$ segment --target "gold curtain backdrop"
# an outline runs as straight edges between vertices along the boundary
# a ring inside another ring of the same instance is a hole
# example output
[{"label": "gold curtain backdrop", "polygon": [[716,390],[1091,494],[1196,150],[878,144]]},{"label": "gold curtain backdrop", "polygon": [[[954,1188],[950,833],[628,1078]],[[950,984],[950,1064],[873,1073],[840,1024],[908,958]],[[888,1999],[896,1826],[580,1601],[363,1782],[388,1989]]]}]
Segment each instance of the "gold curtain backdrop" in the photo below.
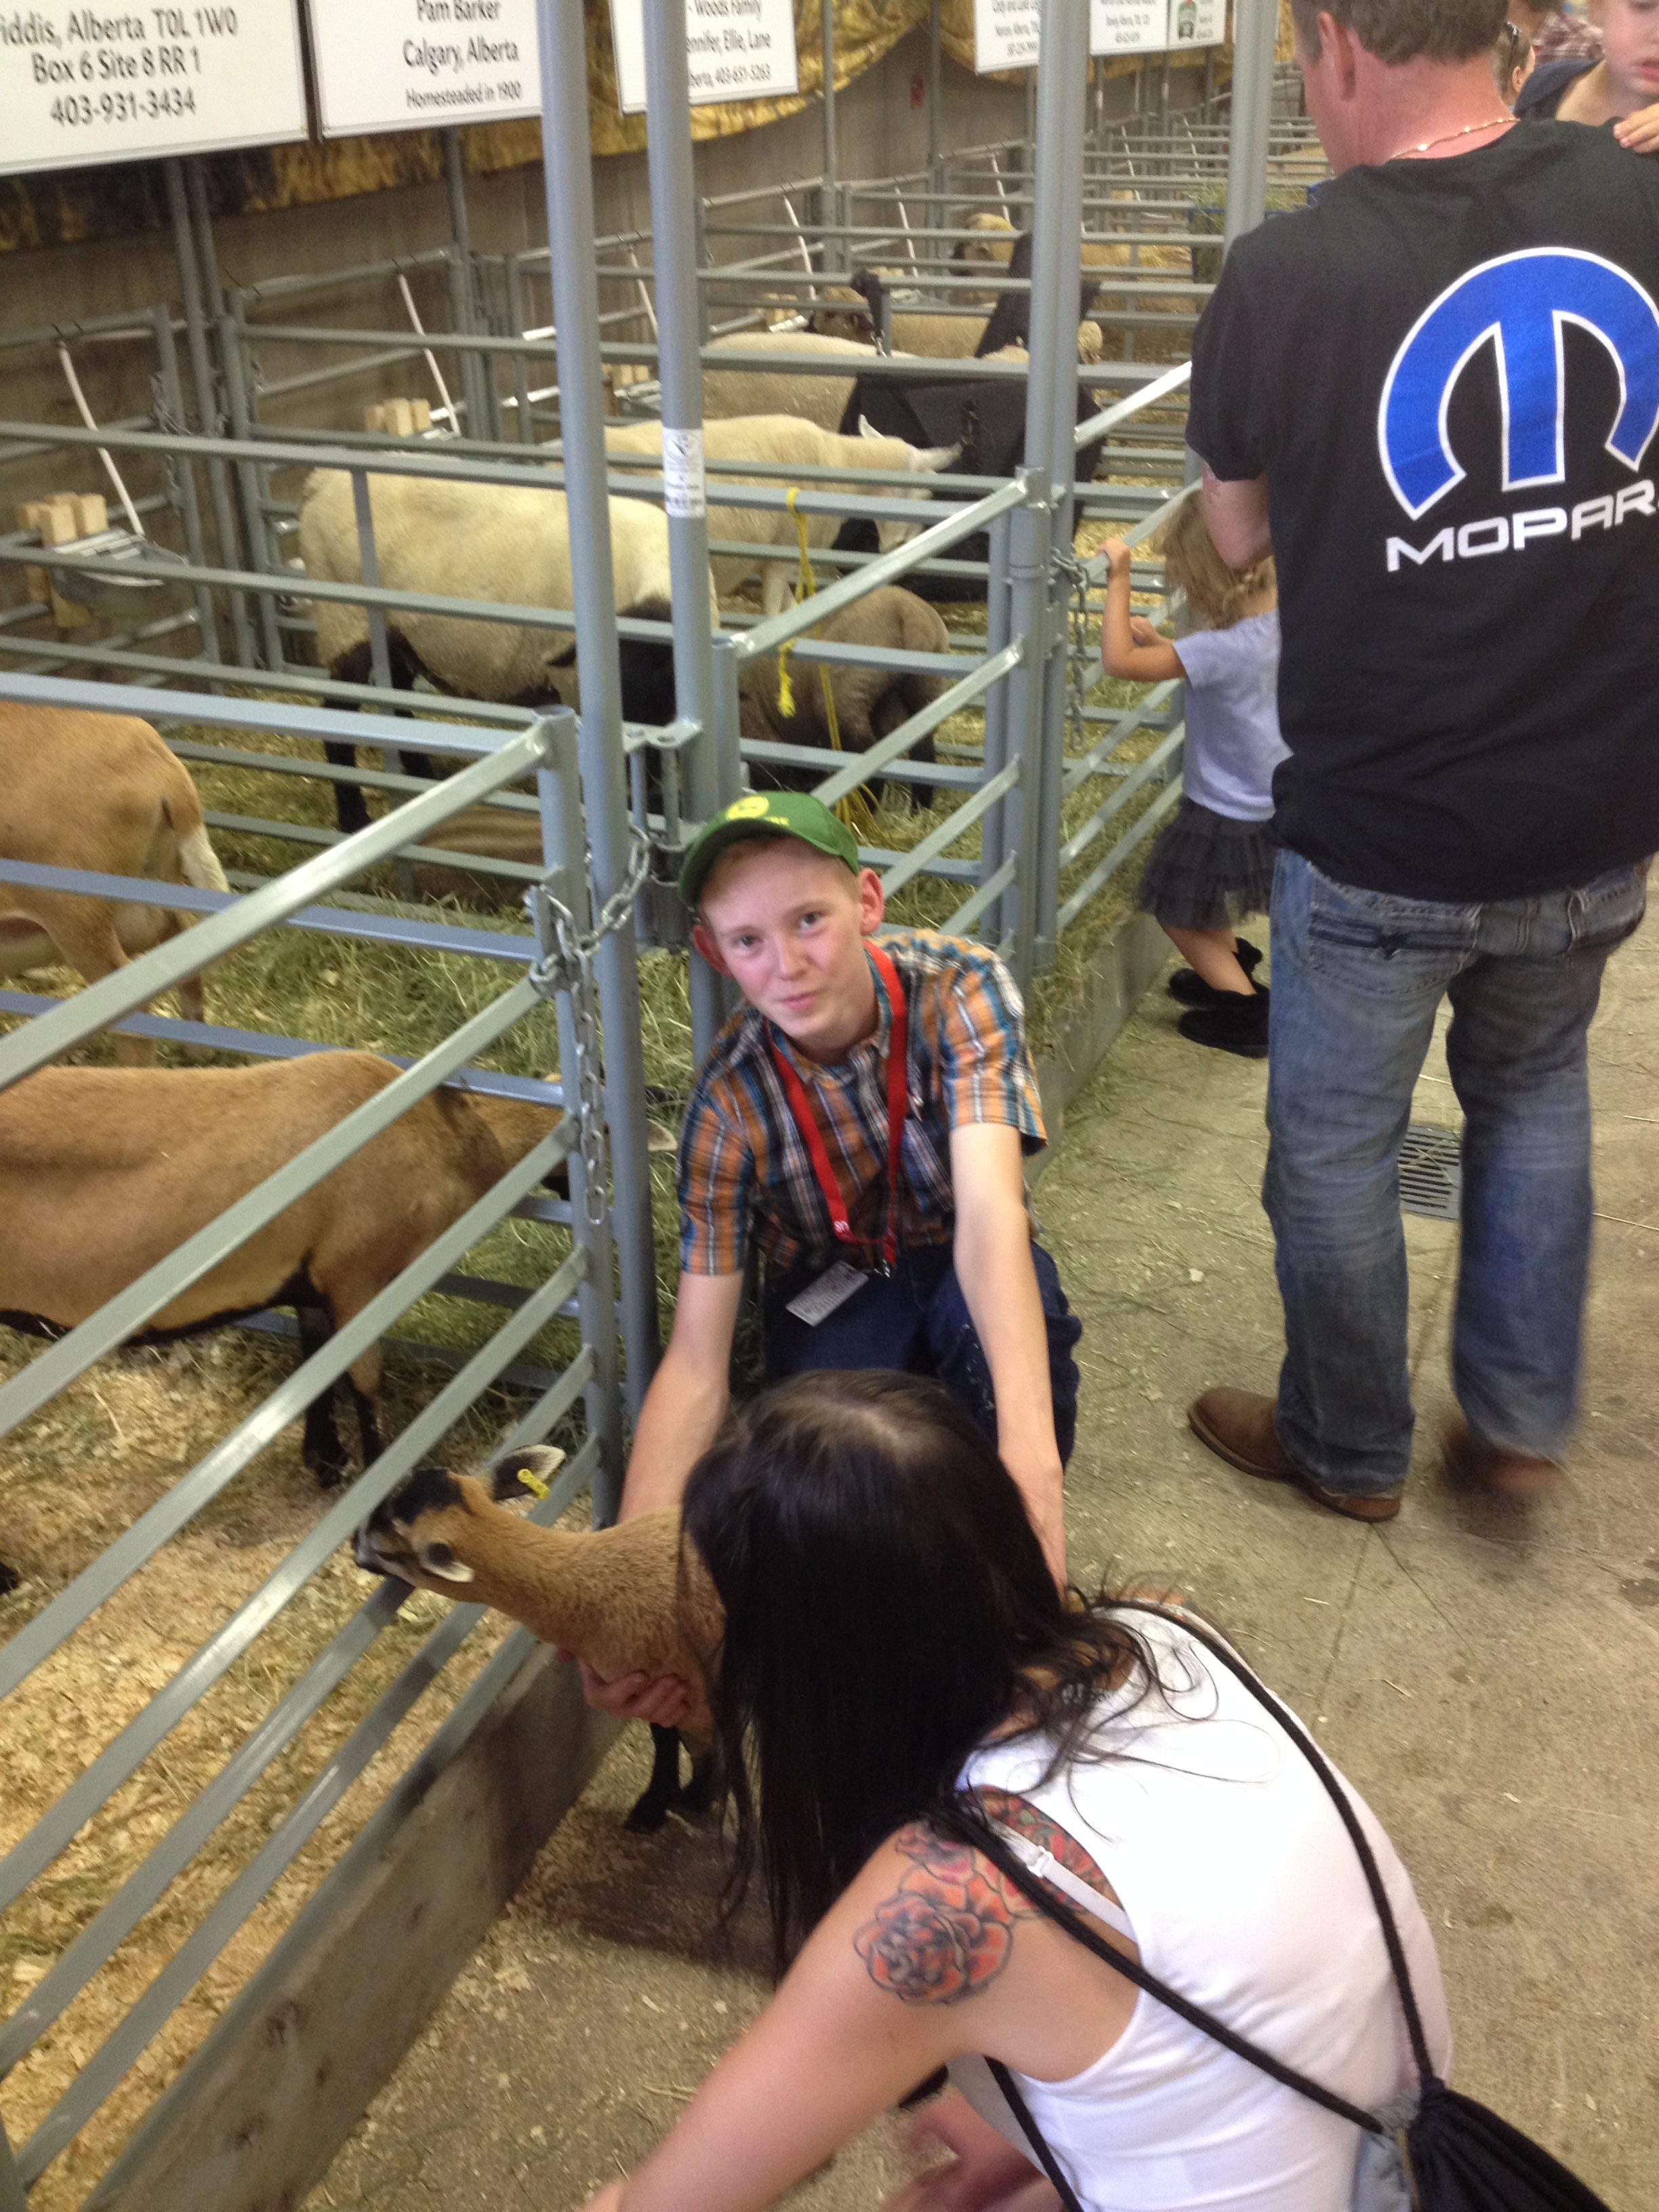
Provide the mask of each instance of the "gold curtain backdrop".
[{"label": "gold curtain backdrop", "polygon": [[[360,138],[317,142],[205,157],[210,203],[216,215],[255,213],[315,204],[442,178],[442,144],[436,131],[412,131]],[[167,217],[159,163],[142,162],[0,179],[0,253],[165,229]],[[736,135],[800,112],[818,99],[823,78],[820,0],[795,0],[799,93],[787,99],[695,107],[690,113],[693,138],[701,141]],[[842,88],[878,63],[902,37],[929,21],[929,0],[835,0],[836,87]],[[609,0],[586,0],[591,131],[596,156],[642,151],[646,143],[646,118],[618,113]],[[471,173],[493,173],[540,161],[539,125],[531,119],[463,127],[460,133],[466,168]],[[967,70],[974,67],[973,0],[941,0],[941,45],[946,57]],[[1280,0],[1280,52],[1289,56],[1289,0]],[[1133,73],[1139,61],[1127,58],[1108,65],[1112,76]],[[1203,66],[1202,53],[1171,56],[1175,67]],[[1022,73],[1005,73],[994,82],[1019,82]]]}]

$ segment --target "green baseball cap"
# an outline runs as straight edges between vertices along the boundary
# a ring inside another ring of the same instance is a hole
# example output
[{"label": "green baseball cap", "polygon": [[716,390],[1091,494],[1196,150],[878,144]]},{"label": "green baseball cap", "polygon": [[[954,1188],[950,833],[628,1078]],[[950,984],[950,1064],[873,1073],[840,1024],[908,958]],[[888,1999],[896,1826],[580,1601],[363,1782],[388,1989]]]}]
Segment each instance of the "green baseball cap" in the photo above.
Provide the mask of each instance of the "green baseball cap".
[{"label": "green baseball cap", "polygon": [[695,910],[709,870],[722,851],[740,840],[760,837],[793,836],[845,865],[856,874],[860,865],[855,838],[830,808],[811,794],[788,792],[745,793],[705,825],[687,850],[678,879],[678,893],[685,904]]}]

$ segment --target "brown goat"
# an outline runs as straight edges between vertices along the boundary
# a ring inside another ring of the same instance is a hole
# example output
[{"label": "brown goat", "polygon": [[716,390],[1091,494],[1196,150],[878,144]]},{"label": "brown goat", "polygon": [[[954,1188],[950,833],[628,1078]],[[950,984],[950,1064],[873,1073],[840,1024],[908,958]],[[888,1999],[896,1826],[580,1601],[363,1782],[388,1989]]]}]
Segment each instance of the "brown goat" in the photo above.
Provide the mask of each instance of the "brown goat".
[{"label": "brown goat", "polygon": [[[137,718],[0,702],[0,855],[3,859],[225,891],[228,886],[205,831],[200,799],[186,770],[149,724]],[[63,963],[90,984],[185,928],[194,916],[167,908],[0,883],[0,976]],[[117,1035],[116,1054],[125,1065],[149,1066],[156,1057],[151,1040]],[[203,983],[198,975],[179,984],[178,997],[186,1018],[204,1019]]]},{"label": "brown goat", "polygon": [[[918,671],[871,665],[790,663],[794,713],[784,715],[780,701],[780,670],[775,654],[746,664],[740,678],[744,736],[750,738],[827,747],[832,743],[823,682],[827,674],[842,747],[848,751],[866,751],[939,696],[951,679]],[[919,653],[945,654],[951,651],[948,628],[936,609],[902,586],[882,586],[816,626],[807,635],[823,641]],[[755,763],[752,775],[758,787],[790,788],[817,780],[809,771]],[[909,759],[931,764],[937,758],[931,735],[910,750]],[[924,809],[933,803],[930,787],[904,787]]]},{"label": "brown goat", "polygon": [[651,1784],[628,1818],[630,1829],[658,1828],[672,1804],[691,1812],[707,1805],[714,1729],[706,1687],[725,1626],[720,1603],[699,1557],[681,1542],[679,1513],[657,1510],[599,1531],[570,1532],[526,1523],[498,1500],[522,1497],[521,1480],[543,1485],[564,1458],[556,1448],[538,1447],[502,1455],[486,1470],[489,1484],[429,1467],[418,1468],[380,1504],[356,1534],[354,1554],[360,1566],[443,1595],[493,1606],[528,1627],[536,1637],[587,1662],[608,1680],[639,1669],[654,1677],[678,1675],[690,1686],[690,1703],[678,1733],[692,1754],[693,1778],[688,1791],[679,1790],[678,1732],[653,1728],[656,1757]]},{"label": "brown goat", "polygon": [[[182,1070],[42,1069],[0,1095],[0,1322],[32,1334],[58,1334],[76,1325],[398,1076],[394,1064],[368,1052],[330,1051],[245,1068]],[[275,1304],[294,1306],[306,1357],[343,1326],[555,1127],[553,1109],[441,1087],[425,1097],[156,1314],[135,1340],[148,1343],[196,1334]],[[302,1457],[323,1486],[339,1481],[345,1464],[333,1415],[337,1383],[307,1408]],[[349,1369],[365,1462],[378,1453],[380,1353],[373,1345]]]}]

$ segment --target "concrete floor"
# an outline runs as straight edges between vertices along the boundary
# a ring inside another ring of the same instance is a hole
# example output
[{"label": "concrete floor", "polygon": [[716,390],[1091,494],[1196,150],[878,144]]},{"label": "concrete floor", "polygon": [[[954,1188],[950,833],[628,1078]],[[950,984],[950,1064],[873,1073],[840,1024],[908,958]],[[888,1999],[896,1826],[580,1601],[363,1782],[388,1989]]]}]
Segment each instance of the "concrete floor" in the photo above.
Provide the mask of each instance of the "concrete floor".
[{"label": "concrete floor", "polygon": [[[1178,1583],[1232,1632],[1370,1800],[1411,1867],[1440,1943],[1457,2039],[1455,2080],[1565,2158],[1617,2212],[1645,2212],[1659,2200],[1659,1666],[1658,1376],[1651,1354],[1659,1314],[1659,939],[1650,928],[1613,963],[1594,1044],[1600,1216],[1583,1421],[1566,1487],[1531,1515],[1498,1515],[1454,1503],[1436,1480],[1436,1437],[1444,1413],[1455,1228],[1409,1216],[1419,1445],[1405,1512],[1386,1528],[1362,1528],[1226,1468],[1190,1437],[1183,1409],[1211,1382],[1271,1389],[1282,1342],[1268,1231],[1259,1205],[1265,1067],[1185,1044],[1170,1000],[1155,987],[1067,1120],[1064,1145],[1037,1194],[1045,1231],[1084,1323],[1082,1420],[1068,1498],[1073,1573]],[[714,1837],[675,1823],[659,1838],[629,1838],[617,1823],[645,1775],[641,1751],[625,1738],[309,2204],[372,2212],[565,2212],[647,2151],[719,2052],[765,2000],[757,1925],[746,1918],[724,1942],[709,1932],[721,1877]],[[896,2129],[884,2123],[791,2197],[799,2212],[872,2212],[910,2168]],[[1422,1080],[1416,1119],[1452,1124],[1456,1111],[1437,1051]]]}]

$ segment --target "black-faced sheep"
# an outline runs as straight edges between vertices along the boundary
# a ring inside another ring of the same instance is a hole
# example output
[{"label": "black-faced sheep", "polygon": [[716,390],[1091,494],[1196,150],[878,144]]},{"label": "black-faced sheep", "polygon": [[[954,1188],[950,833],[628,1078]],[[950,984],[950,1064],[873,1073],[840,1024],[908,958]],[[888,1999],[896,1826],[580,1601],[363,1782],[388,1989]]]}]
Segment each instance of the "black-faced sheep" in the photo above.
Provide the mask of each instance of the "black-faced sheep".
[{"label": "black-faced sheep", "polygon": [[[188,773],[149,724],[135,718],[0,702],[0,859],[225,891],[228,886],[204,826],[201,802]],[[0,976],[63,963],[94,982],[186,927],[197,917],[168,909],[0,883]],[[153,1042],[117,1035],[115,1052],[122,1063],[143,1066],[155,1060]],[[205,1018],[200,976],[177,986],[182,1012],[198,1023]]]},{"label": "black-faced sheep", "polygon": [[[823,678],[828,677],[843,749],[861,753],[939,696],[951,679],[915,670],[792,661],[793,715],[784,715],[780,704],[780,670],[776,655],[769,654],[744,665],[740,678],[744,737],[825,747],[832,743],[823,691]],[[807,635],[829,641],[920,653],[949,653],[949,629],[935,609],[902,586],[880,587],[815,627]],[[808,788],[830,769],[815,771],[752,761],[750,776],[758,788]],[[909,760],[932,764],[937,757],[931,734],[910,749]],[[933,803],[932,787],[900,785],[924,809]]]},{"label": "black-faced sheep", "polygon": [[[1010,477],[1024,464],[1028,391],[1025,383],[1003,380],[940,383],[872,377],[859,380],[848,405],[848,416],[867,421],[886,434],[920,442],[962,441],[961,457],[939,477],[935,495],[949,497],[951,475]],[[916,570],[908,580],[915,592],[936,601],[984,599],[984,587],[981,581]],[[873,551],[873,533],[867,521],[855,517],[846,523],[836,540],[838,550]],[[979,532],[951,550],[953,560],[983,561],[988,556],[988,533]],[[1075,465],[1078,479],[1091,481],[1104,444],[1097,440],[1078,453]],[[1091,393],[1079,389],[1076,413],[1080,422],[1098,410]]]},{"label": "black-faced sheep", "polygon": [[[679,1732],[653,1729],[655,1758],[650,1786],[630,1813],[626,1826],[639,1832],[659,1828],[672,1808],[691,1813],[707,1808],[712,1778],[713,1726],[706,1688],[724,1631],[723,1610],[698,1557],[681,1539],[678,1511],[647,1513],[609,1529],[576,1533],[529,1524],[497,1501],[523,1495],[523,1477],[544,1485],[565,1456],[555,1448],[539,1447],[503,1455],[489,1466],[487,1482],[428,1467],[417,1469],[380,1505],[356,1536],[354,1550],[358,1566],[446,1595],[491,1606],[521,1623],[536,1637],[589,1663],[607,1680],[639,1669],[654,1677],[675,1675],[688,1682],[691,1702]],[[683,1791],[678,1779],[678,1741],[682,1737],[692,1756],[692,1781]]]},{"label": "black-faced sheep", "polygon": [[[76,1326],[398,1075],[396,1065],[368,1052],[330,1051],[240,1069],[152,1070],[43,1069],[0,1093],[0,1322],[30,1334],[56,1336]],[[306,1357],[351,1318],[555,1127],[555,1111],[532,1103],[441,1088],[422,1098],[158,1313],[133,1341],[172,1341],[273,1304],[294,1307]],[[335,1384],[307,1409],[302,1456],[321,1486],[337,1483],[346,1465],[334,1419]],[[372,1345],[348,1370],[366,1462],[379,1451],[380,1348]]]},{"label": "black-faced sheep", "polygon": [[[368,481],[380,582],[387,588],[536,608],[571,609],[574,599],[563,494],[538,487],[475,484],[434,477],[373,476]],[[396,683],[424,672],[440,689],[459,696],[539,706],[556,701],[576,704],[579,690],[573,633],[402,611],[388,621]],[[672,607],[667,522],[661,509],[643,501],[612,498],[609,507],[616,607],[622,616],[666,622]],[[320,470],[307,480],[300,513],[299,548],[308,576],[345,585],[362,581],[362,568],[350,479],[345,472]],[[670,642],[623,638],[621,648],[623,713],[628,720],[661,725],[673,720],[676,700]],[[370,657],[365,611],[348,602],[313,602],[319,660],[340,681],[369,681]],[[343,783],[336,787],[342,829],[361,828],[368,817],[358,787]],[[719,616],[711,578],[710,621]]]},{"label": "black-faced sheep", "polygon": [[[780,414],[708,422],[705,427],[705,454],[708,462],[767,461],[799,467],[864,469],[930,475],[949,467],[959,456],[960,447],[919,447],[860,424],[853,436],[827,431],[799,416]],[[777,549],[777,557],[765,560],[714,555],[711,564],[719,591],[735,592],[758,565],[763,579],[763,610],[768,617],[784,611],[799,568],[799,534],[794,520],[784,507],[768,510],[710,505],[708,516],[708,538]],[[618,453],[661,454],[661,424],[653,422],[605,431],[607,449]],[[828,547],[841,528],[841,516],[802,511],[810,547]],[[889,520],[875,526],[879,547],[884,552],[906,541],[921,526]],[[720,480],[733,483],[756,483],[780,492],[787,487],[777,478],[747,477],[734,472]],[[929,487],[919,485],[913,495],[896,487],[881,489],[882,497],[926,496]],[[815,479],[805,487],[817,493],[840,488]]]}]

